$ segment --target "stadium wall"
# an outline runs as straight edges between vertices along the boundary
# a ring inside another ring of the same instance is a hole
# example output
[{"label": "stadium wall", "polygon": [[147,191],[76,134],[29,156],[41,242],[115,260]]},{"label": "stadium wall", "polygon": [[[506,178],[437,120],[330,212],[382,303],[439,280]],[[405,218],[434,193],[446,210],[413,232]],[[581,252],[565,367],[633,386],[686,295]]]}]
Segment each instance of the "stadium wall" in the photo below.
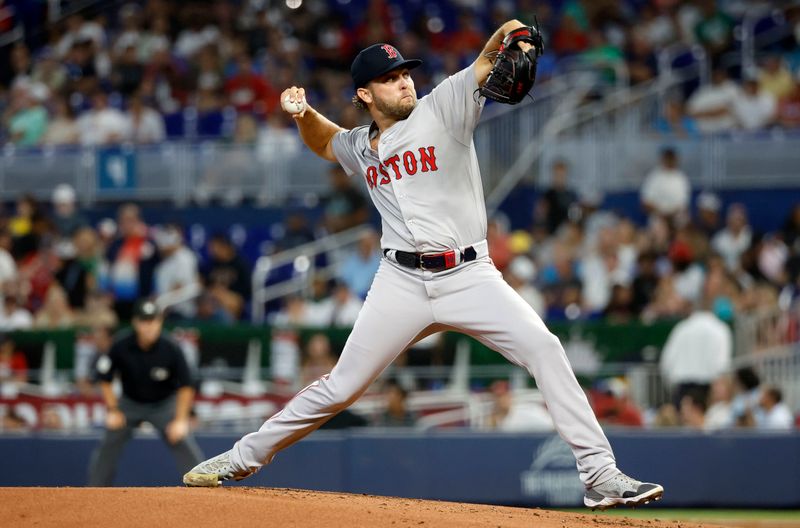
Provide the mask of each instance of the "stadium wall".
[{"label": "stadium wall", "polygon": [[[296,488],[471,502],[537,506],[580,506],[583,492],[569,448],[554,435],[439,432],[428,433],[384,431],[335,432],[321,431],[278,455],[271,466],[239,485]],[[664,506],[797,508],[800,504],[800,433],[782,434],[730,433],[714,435],[682,432],[609,432],[620,466],[632,475],[665,484]],[[0,437],[0,449],[5,453],[0,486],[85,486],[87,465],[99,437],[50,436],[45,435]],[[153,436],[139,435],[128,446],[118,469],[117,486],[178,486],[180,475],[164,444]],[[227,435],[205,436],[198,439],[207,456],[228,449],[237,438]]]}]

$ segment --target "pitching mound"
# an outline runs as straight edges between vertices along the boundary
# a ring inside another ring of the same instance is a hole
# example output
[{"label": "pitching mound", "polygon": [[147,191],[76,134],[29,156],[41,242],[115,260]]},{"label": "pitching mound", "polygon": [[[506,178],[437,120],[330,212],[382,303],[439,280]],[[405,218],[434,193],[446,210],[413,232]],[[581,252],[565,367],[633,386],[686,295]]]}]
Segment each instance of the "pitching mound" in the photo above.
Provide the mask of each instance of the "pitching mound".
[{"label": "pitching mound", "polygon": [[296,490],[237,487],[217,489],[171,488],[0,488],[0,516],[4,526],[45,528],[92,527],[100,526],[114,528],[152,526],[167,526],[171,528],[242,526],[296,527],[323,526],[327,528],[386,527],[484,528],[507,527],[567,528],[578,527],[611,528],[701,528],[701,525],[672,521],[639,520],[607,516],[600,512],[582,515],[533,509],[479,505]]}]

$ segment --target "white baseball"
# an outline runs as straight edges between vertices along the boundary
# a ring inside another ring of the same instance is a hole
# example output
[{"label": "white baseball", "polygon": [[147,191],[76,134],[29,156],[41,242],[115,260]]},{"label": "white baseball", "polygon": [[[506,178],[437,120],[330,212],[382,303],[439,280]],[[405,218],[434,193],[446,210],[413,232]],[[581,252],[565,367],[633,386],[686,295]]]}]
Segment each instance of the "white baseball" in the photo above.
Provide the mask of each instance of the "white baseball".
[{"label": "white baseball", "polygon": [[289,96],[286,96],[282,101],[282,108],[287,112],[291,114],[296,114],[302,112],[305,108],[305,98],[299,101],[292,102]]}]

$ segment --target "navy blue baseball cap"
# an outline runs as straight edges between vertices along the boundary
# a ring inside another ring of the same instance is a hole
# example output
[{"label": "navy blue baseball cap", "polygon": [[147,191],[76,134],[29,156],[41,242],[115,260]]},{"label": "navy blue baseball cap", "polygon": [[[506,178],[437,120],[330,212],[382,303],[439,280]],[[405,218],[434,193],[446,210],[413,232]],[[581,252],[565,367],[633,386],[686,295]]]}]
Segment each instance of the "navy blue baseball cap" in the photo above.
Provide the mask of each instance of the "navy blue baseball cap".
[{"label": "navy blue baseball cap", "polygon": [[400,53],[395,47],[385,43],[379,43],[368,47],[361,51],[354,60],[351,66],[351,75],[356,89],[364,86],[370,81],[393,70],[404,67],[410,69],[416,68],[422,64],[422,61],[418,59],[404,59]]}]

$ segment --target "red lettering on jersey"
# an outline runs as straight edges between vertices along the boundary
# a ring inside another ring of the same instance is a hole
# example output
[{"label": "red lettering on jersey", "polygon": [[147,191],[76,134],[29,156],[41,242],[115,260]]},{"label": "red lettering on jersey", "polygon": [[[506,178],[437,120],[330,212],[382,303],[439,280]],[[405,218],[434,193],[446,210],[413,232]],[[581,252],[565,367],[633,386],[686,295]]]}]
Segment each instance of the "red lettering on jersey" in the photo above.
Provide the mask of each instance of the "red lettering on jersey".
[{"label": "red lettering on jersey", "polygon": [[435,171],[439,170],[436,164],[435,150],[435,146],[429,146],[426,153],[426,147],[421,147],[418,149],[420,156],[421,172]]},{"label": "red lettering on jersey", "polygon": [[414,175],[417,171],[417,161],[412,151],[406,151],[403,155],[403,162],[407,175]]},{"label": "red lettering on jersey", "polygon": [[382,177],[379,183],[382,185],[389,184],[391,181],[390,177],[388,173],[382,165],[377,167]]},{"label": "red lettering on jersey", "polygon": [[374,166],[370,166],[367,170],[366,176],[366,180],[370,189],[374,188],[376,186],[377,176],[377,171]]},{"label": "red lettering on jersey", "polygon": [[399,155],[395,155],[386,159],[383,164],[386,166],[391,166],[395,174],[397,180],[401,179],[402,175],[399,169],[399,162],[400,160]]},{"label": "red lettering on jersey", "polygon": [[396,49],[393,46],[386,44],[380,47],[385,51],[389,59],[393,59],[397,58],[398,54]]}]

